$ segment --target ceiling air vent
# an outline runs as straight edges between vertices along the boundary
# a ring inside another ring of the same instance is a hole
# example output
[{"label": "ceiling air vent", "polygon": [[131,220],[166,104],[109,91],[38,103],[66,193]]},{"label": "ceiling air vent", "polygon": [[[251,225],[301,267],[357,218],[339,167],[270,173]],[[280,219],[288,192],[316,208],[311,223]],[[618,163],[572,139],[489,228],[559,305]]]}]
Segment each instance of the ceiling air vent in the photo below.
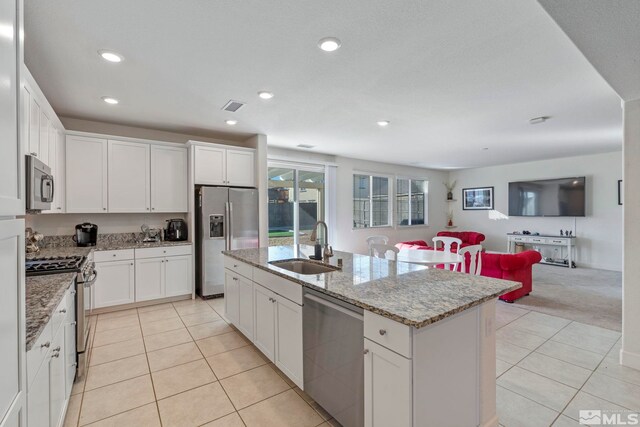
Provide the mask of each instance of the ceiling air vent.
[{"label": "ceiling air vent", "polygon": [[234,112],[238,111],[241,107],[245,105],[245,104],[239,101],[230,100],[222,109],[225,111]]},{"label": "ceiling air vent", "polygon": [[315,147],[315,145],[303,144],[298,144],[297,147],[307,149],[311,149]]}]

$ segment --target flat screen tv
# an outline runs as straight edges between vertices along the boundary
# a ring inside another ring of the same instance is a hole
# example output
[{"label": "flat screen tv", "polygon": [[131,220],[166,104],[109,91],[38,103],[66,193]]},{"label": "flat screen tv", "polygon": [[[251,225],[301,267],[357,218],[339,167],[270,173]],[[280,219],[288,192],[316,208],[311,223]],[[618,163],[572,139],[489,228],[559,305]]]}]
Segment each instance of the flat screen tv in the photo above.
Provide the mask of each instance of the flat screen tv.
[{"label": "flat screen tv", "polygon": [[565,216],[574,217],[585,216],[585,177],[571,177],[565,178],[517,182],[509,182],[509,216],[550,216],[560,217]]}]

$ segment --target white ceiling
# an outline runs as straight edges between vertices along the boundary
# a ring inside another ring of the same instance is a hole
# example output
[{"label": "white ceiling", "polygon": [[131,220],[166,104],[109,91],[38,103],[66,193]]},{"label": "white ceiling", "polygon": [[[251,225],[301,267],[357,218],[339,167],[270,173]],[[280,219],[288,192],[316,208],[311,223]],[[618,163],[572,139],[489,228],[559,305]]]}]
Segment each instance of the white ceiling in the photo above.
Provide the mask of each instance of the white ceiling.
[{"label": "white ceiling", "polygon": [[[190,133],[230,131],[224,120],[233,117],[240,121],[233,131],[267,134],[271,145],[286,147],[309,144],[317,146],[313,151],[379,161],[436,168],[471,167],[609,151],[622,148],[620,99],[535,0],[437,0],[384,1],[380,0],[215,0],[87,0],[25,1],[25,53],[28,66],[59,115]],[[330,55],[315,47],[319,39],[326,36],[340,37],[343,47]],[[127,58],[120,64],[105,63],[97,54],[98,49],[112,49]],[[235,114],[220,110],[230,98],[248,103]],[[274,91],[275,97],[267,102],[256,97],[259,90]],[[530,117],[552,116],[545,124],[529,125]],[[120,105],[110,106],[99,99],[106,95],[120,99]],[[391,120],[389,128],[377,127],[377,120]]]}]

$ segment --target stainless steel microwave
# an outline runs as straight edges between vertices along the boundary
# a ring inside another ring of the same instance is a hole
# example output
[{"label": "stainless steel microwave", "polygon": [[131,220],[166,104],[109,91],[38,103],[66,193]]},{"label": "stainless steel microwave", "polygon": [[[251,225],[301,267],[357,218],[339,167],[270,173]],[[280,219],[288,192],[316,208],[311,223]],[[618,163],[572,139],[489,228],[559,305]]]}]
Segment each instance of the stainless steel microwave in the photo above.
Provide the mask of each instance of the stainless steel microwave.
[{"label": "stainless steel microwave", "polygon": [[31,155],[26,155],[26,210],[49,210],[53,201],[54,193],[54,179],[51,173],[51,169],[36,157]]}]

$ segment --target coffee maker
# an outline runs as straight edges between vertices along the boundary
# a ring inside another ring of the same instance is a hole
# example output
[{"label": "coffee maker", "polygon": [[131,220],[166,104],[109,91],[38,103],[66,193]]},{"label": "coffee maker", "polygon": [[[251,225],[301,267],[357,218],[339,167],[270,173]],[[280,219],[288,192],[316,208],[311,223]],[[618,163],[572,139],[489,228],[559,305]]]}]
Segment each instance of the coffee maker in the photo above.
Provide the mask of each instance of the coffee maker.
[{"label": "coffee maker", "polygon": [[76,234],[73,236],[73,240],[75,241],[78,247],[95,246],[97,241],[98,226],[95,224],[87,223],[83,223],[75,226],[75,230]]},{"label": "coffee maker", "polygon": [[188,237],[187,226],[186,222],[182,219],[170,219],[166,221],[167,225],[165,231],[165,241],[185,241]]}]

